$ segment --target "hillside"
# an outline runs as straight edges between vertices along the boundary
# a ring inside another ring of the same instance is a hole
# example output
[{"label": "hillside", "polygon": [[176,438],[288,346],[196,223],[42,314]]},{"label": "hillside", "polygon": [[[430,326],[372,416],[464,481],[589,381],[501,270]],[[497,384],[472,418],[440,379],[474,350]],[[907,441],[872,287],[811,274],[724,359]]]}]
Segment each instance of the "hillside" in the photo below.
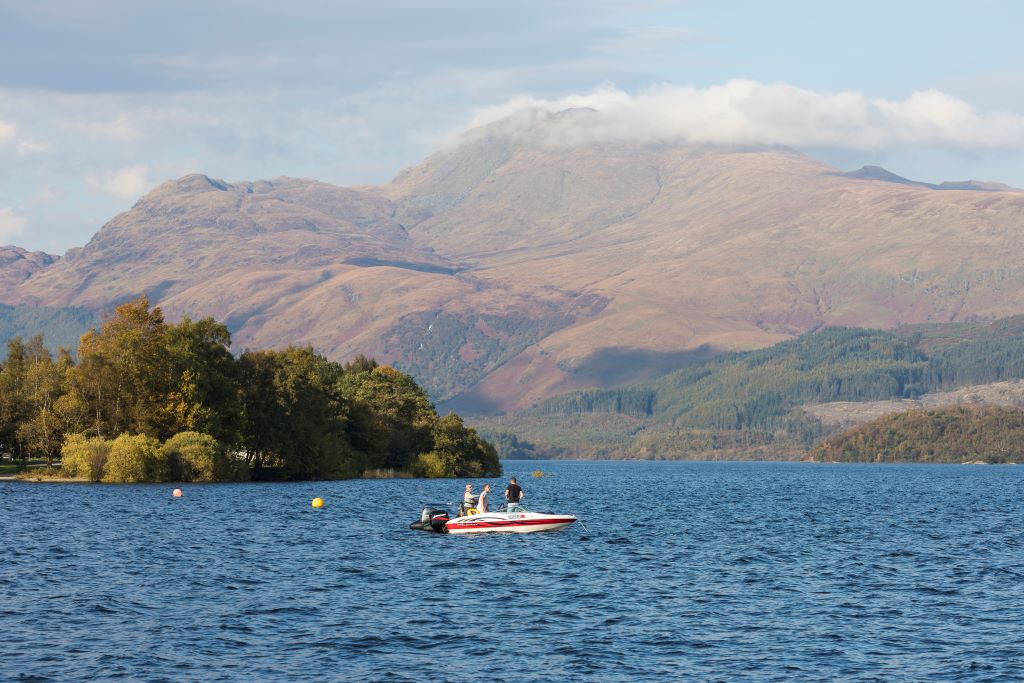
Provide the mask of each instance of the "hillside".
[{"label": "hillside", "polygon": [[0,304],[0,339],[4,345],[0,347],[0,362],[7,356],[6,341],[24,334],[26,342],[31,335],[42,334],[47,346],[54,351],[61,348],[72,350],[77,349],[80,336],[87,330],[98,326],[100,321],[93,312],[82,308],[55,308],[28,306],[11,306]]},{"label": "hillside", "polygon": [[826,440],[811,451],[811,457],[818,461],[837,462],[896,462],[941,463],[977,462],[992,463],[1024,463],[1024,410],[992,406],[961,406],[937,410],[913,410],[883,417]]},{"label": "hillside", "polygon": [[[1012,405],[1013,384],[1000,390],[998,383],[1024,378],[1024,335],[996,340],[964,341],[944,345],[941,351],[928,355],[903,334],[856,328],[828,328],[762,350],[727,354],[651,381],[616,390],[588,390],[551,398],[528,410],[504,416],[478,419],[475,423],[503,446],[508,432],[533,445],[534,453],[568,457],[629,457],[673,459],[683,457],[776,457],[797,455],[822,438],[855,421],[850,415],[878,416],[872,412],[884,406],[887,412],[935,403],[945,390],[950,405],[956,398]],[[966,337],[966,325],[916,329],[911,338],[950,339]],[[949,391],[969,384],[989,384],[985,389]]]},{"label": "hillside", "polygon": [[888,329],[903,325],[1002,317],[1023,313],[1024,287],[1024,193],[992,186],[959,190],[849,176],[792,150],[592,141],[579,132],[602,124],[598,112],[570,110],[557,114],[525,113],[474,131],[381,187],[350,189],[299,179],[228,183],[196,174],[166,183],[105,225],[87,245],[47,264],[44,257],[0,267],[0,303],[103,309],[144,292],[173,318],[213,315],[226,321],[240,348],[308,343],[335,360],[369,354],[413,373],[445,407],[480,414],[517,410],[562,393],[588,388],[609,389],[650,380],[725,352],[761,348],[825,326],[850,325]]}]

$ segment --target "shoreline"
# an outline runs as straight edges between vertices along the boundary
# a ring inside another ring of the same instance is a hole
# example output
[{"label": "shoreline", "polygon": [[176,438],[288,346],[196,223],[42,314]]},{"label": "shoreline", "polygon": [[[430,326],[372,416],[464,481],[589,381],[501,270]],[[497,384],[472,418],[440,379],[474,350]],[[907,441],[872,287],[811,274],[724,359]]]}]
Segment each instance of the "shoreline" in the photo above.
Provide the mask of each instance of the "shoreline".
[{"label": "shoreline", "polygon": [[[883,465],[890,466],[913,465],[959,466],[972,465],[1005,466],[1015,466],[1019,463],[1011,462],[993,463],[975,460],[971,461],[922,463],[918,462],[856,462],[834,461],[796,460],[637,460],[594,459],[590,460],[576,459],[560,459],[556,460],[511,460],[505,462],[541,462],[638,463],[642,462],[681,463],[781,463],[829,465]],[[282,483],[293,484],[311,481],[350,481],[390,479],[418,479],[411,476],[374,476],[370,475],[347,479],[282,481],[273,480],[234,482],[227,481],[215,482],[134,482],[134,484],[157,485],[263,484],[270,483]],[[84,478],[62,477],[20,476],[16,474],[0,475],[0,483],[53,484],[94,484],[123,485],[123,482],[94,482]],[[464,479],[467,477],[453,477],[452,479]]]}]

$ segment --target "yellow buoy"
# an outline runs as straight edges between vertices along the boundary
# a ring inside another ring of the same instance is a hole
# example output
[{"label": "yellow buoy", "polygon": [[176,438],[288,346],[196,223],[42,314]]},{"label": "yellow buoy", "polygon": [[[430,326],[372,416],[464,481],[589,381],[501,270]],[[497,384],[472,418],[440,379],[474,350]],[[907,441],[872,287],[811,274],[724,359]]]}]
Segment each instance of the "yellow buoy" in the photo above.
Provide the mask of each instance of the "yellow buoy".
[{"label": "yellow buoy", "polygon": [[535,478],[541,478],[544,476],[544,472],[540,470],[537,470],[533,471],[532,476]]},{"label": "yellow buoy", "polygon": [[322,498],[318,497],[317,497],[312,500],[312,507],[316,508],[320,508],[324,506],[324,502]]}]

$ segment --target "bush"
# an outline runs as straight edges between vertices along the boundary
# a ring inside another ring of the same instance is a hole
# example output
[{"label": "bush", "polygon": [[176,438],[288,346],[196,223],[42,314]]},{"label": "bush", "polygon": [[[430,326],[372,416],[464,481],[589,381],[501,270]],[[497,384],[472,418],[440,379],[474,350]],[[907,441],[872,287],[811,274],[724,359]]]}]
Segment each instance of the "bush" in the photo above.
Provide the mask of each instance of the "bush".
[{"label": "bush", "polygon": [[420,477],[436,478],[455,477],[455,473],[454,462],[450,462],[443,454],[435,451],[430,451],[432,452],[420,454],[412,464],[411,470],[414,475]]},{"label": "bush", "polygon": [[111,443],[110,451],[102,481],[120,483],[152,482],[167,481],[169,474],[169,468],[160,451],[160,444],[156,439],[148,436],[123,434]]},{"label": "bush", "polygon": [[82,434],[71,434],[66,437],[61,451],[62,459],[62,470],[65,475],[71,477],[81,477],[95,482],[101,480],[111,451],[111,442],[98,437],[89,438]]},{"label": "bush", "polygon": [[188,482],[202,482],[223,481],[233,479],[231,465],[222,447],[212,436],[197,432],[181,432],[166,441],[160,449],[162,458],[168,463],[169,475],[172,480]]}]

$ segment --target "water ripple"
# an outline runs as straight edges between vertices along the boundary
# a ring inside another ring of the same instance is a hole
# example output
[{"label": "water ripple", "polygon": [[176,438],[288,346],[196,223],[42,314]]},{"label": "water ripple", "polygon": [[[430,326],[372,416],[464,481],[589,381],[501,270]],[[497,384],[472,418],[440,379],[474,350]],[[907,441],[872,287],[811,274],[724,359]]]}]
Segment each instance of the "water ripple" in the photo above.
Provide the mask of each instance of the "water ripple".
[{"label": "water ripple", "polygon": [[[446,537],[406,530],[421,503],[449,499],[461,492],[463,482],[398,480],[264,485],[188,486],[183,499],[172,499],[167,486],[77,486],[0,483],[0,517],[5,523],[0,564],[0,681],[123,680],[172,681],[335,680],[358,681],[591,681],[685,680],[850,681],[893,680],[1007,681],[1024,679],[1024,563],[1022,555],[1024,468],[936,466],[831,466],[745,463],[508,463],[508,473],[526,480],[529,500],[539,507],[576,512],[589,527],[527,536]],[[329,502],[321,511],[308,506],[315,495]],[[534,480],[528,474],[539,467],[554,475]]]}]

